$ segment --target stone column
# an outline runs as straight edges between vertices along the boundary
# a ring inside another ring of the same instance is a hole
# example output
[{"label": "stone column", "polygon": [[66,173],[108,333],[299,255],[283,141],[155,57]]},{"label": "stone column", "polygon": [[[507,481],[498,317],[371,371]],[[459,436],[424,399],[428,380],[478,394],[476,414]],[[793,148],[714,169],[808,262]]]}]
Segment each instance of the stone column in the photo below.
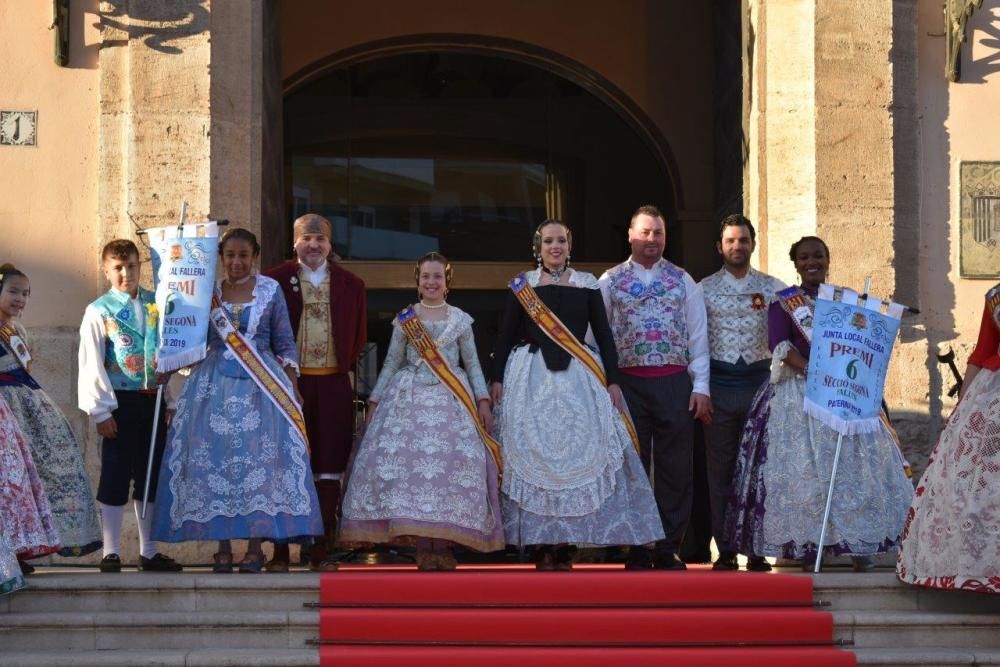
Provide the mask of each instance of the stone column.
[{"label": "stone column", "polygon": [[[176,223],[182,199],[187,202],[189,221],[225,218],[260,233],[262,153],[261,128],[263,12],[266,0],[215,3],[210,0],[123,0],[101,3],[102,39],[100,53],[100,119],[98,215],[97,234],[98,246],[115,237],[138,239],[144,261],[148,256],[139,229]],[[214,545],[171,545],[170,554],[185,562],[209,562]],[[123,561],[134,562],[137,558],[134,526],[122,537]],[[88,469],[95,480],[99,466],[96,446],[88,446]],[[149,263],[144,265],[144,283],[151,283]],[[97,439],[91,426],[87,438]]]}]

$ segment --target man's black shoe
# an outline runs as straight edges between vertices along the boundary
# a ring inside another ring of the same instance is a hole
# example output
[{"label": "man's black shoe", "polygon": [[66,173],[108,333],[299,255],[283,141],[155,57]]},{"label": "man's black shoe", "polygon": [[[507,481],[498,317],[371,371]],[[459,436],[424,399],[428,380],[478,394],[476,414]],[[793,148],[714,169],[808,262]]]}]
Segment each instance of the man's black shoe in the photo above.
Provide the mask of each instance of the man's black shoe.
[{"label": "man's black shoe", "polygon": [[152,558],[140,557],[140,562],[139,569],[143,571],[160,572],[182,572],[183,566],[171,558],[157,552]]},{"label": "man's black shoe", "polygon": [[713,570],[718,571],[731,571],[738,570],[737,554],[734,552],[721,552],[719,557],[713,564]]},{"label": "man's black shoe", "polygon": [[761,556],[750,556],[746,567],[747,571],[760,572],[768,572],[772,571],[772,566]]},{"label": "man's black shoe", "polygon": [[119,555],[114,553],[103,557],[101,562],[99,568],[102,573],[121,573],[122,565]]},{"label": "man's black shoe", "polygon": [[686,564],[677,558],[676,554],[672,553],[657,555],[654,557],[653,568],[659,570],[686,570],[687,568]]},{"label": "man's black shoe", "polygon": [[633,546],[630,550],[629,555],[625,564],[625,569],[630,571],[649,570],[653,564],[653,552],[649,549],[637,546]]}]

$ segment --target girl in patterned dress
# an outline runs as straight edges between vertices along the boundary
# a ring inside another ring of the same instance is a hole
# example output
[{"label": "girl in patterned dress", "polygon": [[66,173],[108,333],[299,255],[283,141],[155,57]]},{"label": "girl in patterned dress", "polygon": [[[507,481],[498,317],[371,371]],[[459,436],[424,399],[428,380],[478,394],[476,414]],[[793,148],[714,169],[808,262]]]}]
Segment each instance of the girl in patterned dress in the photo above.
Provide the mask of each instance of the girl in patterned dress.
[{"label": "girl in patterned dress", "polygon": [[[456,561],[450,550],[453,543],[482,552],[503,549],[504,539],[497,489],[497,469],[470,415],[450,389],[439,381],[407,338],[397,318],[393,323],[393,332],[385,363],[369,399],[368,427],[355,455],[343,504],[339,540],[346,544],[379,543],[416,546],[419,569],[455,569]],[[444,301],[453,275],[445,257],[432,252],[419,260],[415,271],[420,302],[413,308],[456,376],[477,401],[479,420],[488,432],[493,427],[489,396],[475,349],[471,316]]]},{"label": "girl in patterned dress", "polygon": [[[48,499],[57,538],[49,538],[46,544],[61,545],[57,553],[64,556],[81,556],[100,548],[102,544],[95,501],[85,469],[81,446],[63,413],[29,373],[31,358],[25,330],[17,320],[21,316],[30,295],[30,286],[27,276],[9,263],[0,267],[0,394],[22,433],[41,484],[41,491]],[[17,538],[10,536],[16,547]]]}]

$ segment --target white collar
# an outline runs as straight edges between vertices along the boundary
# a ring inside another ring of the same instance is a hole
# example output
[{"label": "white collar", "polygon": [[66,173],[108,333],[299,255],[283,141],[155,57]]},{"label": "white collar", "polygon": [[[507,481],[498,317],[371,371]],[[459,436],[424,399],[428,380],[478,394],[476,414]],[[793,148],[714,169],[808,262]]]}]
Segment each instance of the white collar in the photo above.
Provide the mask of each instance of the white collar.
[{"label": "white collar", "polygon": [[318,269],[314,270],[299,260],[300,269],[302,276],[314,286],[319,286],[326,277],[329,271],[327,263],[325,261]]},{"label": "white collar", "polygon": [[634,271],[635,269],[646,273],[650,273],[663,266],[666,260],[662,257],[648,269],[640,263],[635,261],[631,256],[627,259]]}]

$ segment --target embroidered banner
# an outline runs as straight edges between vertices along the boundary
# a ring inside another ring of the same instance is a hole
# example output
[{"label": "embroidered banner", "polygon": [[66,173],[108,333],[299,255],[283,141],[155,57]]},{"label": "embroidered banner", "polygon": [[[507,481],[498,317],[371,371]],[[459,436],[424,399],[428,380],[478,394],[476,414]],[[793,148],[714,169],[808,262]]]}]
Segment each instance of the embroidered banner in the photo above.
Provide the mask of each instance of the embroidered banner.
[{"label": "embroidered banner", "polygon": [[201,361],[206,356],[208,323],[215,283],[218,231],[218,225],[214,222],[147,229],[151,247],[157,308],[160,314],[160,344],[157,360],[157,372],[170,372]]},{"label": "embroidered banner", "polygon": [[990,312],[997,327],[1000,328],[1000,283],[986,293],[987,310]]},{"label": "embroidered banner", "polygon": [[[527,314],[551,340],[557,344],[594,374],[602,386],[607,386],[607,379],[602,367],[588,350],[544,303],[530,285],[523,273],[517,275],[508,285]],[[624,411],[619,412],[635,449],[640,452],[639,439],[630,415]]]},{"label": "embroidered banner", "polygon": [[875,432],[881,427],[881,407],[885,378],[904,306],[893,303],[886,304],[874,297],[859,302],[858,294],[845,289],[835,295],[834,286],[823,284],[820,289],[812,319],[812,341],[806,382],[805,411],[844,435]]},{"label": "embroidered banner", "polygon": [[484,444],[493,458],[499,473],[503,471],[500,445],[486,430],[480,421],[476,403],[467,388],[453,371],[412,307],[406,307],[397,316],[398,322],[409,340],[435,375],[455,396],[470,415]]}]

